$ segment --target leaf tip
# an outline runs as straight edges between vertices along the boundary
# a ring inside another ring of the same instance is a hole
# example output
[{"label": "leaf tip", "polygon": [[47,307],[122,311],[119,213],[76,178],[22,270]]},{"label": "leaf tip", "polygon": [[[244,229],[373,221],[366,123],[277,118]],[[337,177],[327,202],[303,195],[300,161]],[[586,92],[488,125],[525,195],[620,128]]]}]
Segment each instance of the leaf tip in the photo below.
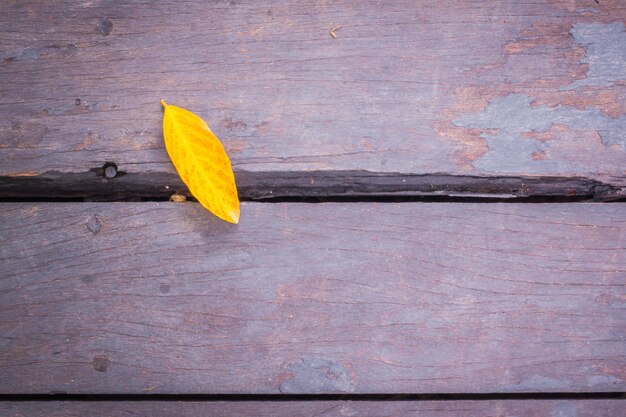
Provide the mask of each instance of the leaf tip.
[{"label": "leaf tip", "polygon": [[167,103],[162,99],[161,98],[160,102],[165,109],[167,107]]},{"label": "leaf tip", "polygon": [[239,222],[240,216],[240,212],[237,208],[237,210],[232,210],[229,214],[230,216],[228,221],[233,224],[238,224]]}]

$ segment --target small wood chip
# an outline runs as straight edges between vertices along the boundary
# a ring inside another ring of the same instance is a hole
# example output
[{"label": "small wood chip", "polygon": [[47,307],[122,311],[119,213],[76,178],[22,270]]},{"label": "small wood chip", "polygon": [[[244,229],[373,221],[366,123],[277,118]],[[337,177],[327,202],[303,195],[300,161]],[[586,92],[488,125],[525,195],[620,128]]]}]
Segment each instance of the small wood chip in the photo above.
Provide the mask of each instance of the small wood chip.
[{"label": "small wood chip", "polygon": [[333,39],[337,39],[336,31],[340,29],[342,27],[341,25],[332,27],[334,26],[333,25],[331,21],[329,28],[329,32]]},{"label": "small wood chip", "polygon": [[186,196],[181,194],[176,193],[172,195],[171,195],[169,199],[170,203],[171,202],[181,203],[186,201]]}]

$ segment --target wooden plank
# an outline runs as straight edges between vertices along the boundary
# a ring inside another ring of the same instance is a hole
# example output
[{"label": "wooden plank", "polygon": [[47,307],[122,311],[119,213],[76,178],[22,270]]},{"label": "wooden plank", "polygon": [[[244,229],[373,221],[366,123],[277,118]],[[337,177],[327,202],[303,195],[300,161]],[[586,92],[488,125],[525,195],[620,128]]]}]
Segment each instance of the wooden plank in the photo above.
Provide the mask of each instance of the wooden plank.
[{"label": "wooden plank", "polygon": [[[95,194],[106,194],[112,185],[97,175],[105,162],[115,162],[133,191],[147,181],[156,192],[166,193],[165,186],[182,188],[163,147],[160,98],[189,109],[204,117],[222,140],[250,194],[273,192],[271,178],[278,178],[283,194],[326,171],[339,187],[355,174],[392,175],[390,190],[405,185],[403,175],[462,176],[471,187],[474,177],[581,177],[598,182],[579,192],[594,194],[595,186],[604,185],[623,198],[626,184],[626,70],[624,66],[626,8],[621,0],[555,2],[550,0],[477,2],[447,0],[418,7],[410,0],[369,3],[350,1],[216,1],[188,0],[184,3],[37,1],[3,1],[0,5],[0,78],[2,82],[0,102],[0,175],[3,194],[30,192],[23,186],[45,182],[56,194],[76,192],[71,184],[95,187]],[[429,192],[457,192],[435,182]],[[335,40],[329,33],[330,24],[341,25]]]},{"label": "wooden plank", "polygon": [[394,416],[429,416],[433,417],[483,416],[568,417],[614,417],[624,414],[626,405],[624,401],[614,400],[591,400],[503,401],[401,401],[383,402],[361,401],[294,401],[208,402],[185,402],[167,401],[145,402],[58,402],[54,401],[40,402],[8,402],[0,403],[0,412],[7,417],[62,417],[96,415],[102,414],[111,417],[144,416],[174,417],[219,416],[252,416],[256,417],[275,416],[361,416],[365,417]]},{"label": "wooden plank", "polygon": [[0,204],[0,393],[351,393],[425,393],[614,392],[626,389],[626,323],[624,291],[626,284],[626,212],[621,204],[262,204],[244,203],[238,227],[220,222],[196,204],[148,203]]}]

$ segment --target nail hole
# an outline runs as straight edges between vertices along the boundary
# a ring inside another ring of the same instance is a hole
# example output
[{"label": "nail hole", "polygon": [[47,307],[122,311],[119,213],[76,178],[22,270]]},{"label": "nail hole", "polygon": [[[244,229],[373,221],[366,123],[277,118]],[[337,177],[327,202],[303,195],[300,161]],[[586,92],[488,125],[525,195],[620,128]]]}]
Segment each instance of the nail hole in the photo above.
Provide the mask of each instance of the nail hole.
[{"label": "nail hole", "polygon": [[94,234],[96,234],[101,230],[102,224],[102,220],[99,216],[95,215],[93,215],[93,216],[89,218],[86,225],[89,230]]},{"label": "nail hole", "polygon": [[103,169],[103,176],[108,179],[112,179],[116,177],[118,172],[116,163],[108,162],[104,164]]},{"label": "nail hole", "polygon": [[109,359],[107,355],[98,355],[93,357],[92,363],[94,370],[98,371],[99,372],[106,372],[110,364],[110,363]]},{"label": "nail hole", "polygon": [[109,19],[102,19],[97,23],[96,28],[97,30],[101,35],[106,36],[110,34],[112,30],[113,24],[113,22]]}]

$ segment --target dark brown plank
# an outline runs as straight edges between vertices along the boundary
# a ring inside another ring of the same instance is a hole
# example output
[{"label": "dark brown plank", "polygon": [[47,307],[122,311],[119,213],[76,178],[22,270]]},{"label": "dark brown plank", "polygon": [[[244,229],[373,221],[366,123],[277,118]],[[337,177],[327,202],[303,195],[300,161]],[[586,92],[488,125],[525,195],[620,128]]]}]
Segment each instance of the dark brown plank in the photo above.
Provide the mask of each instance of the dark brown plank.
[{"label": "dark brown plank", "polygon": [[[439,1],[422,7],[409,0],[378,2],[242,1],[128,2],[20,1],[0,3],[0,78],[2,82],[0,102],[0,175],[3,195],[27,194],[43,180],[57,194],[76,192],[72,184],[95,187],[94,193],[105,194],[112,185],[98,180],[96,171],[108,160],[116,163],[133,191],[146,181],[154,192],[166,193],[165,186],[182,187],[163,148],[160,99],[188,108],[205,118],[224,143],[249,195],[273,191],[271,178],[279,178],[278,190],[289,195],[306,180],[317,179],[316,171],[330,171],[337,187],[355,172],[393,176],[389,190],[405,185],[403,175],[466,176],[471,186],[473,175],[497,179],[510,176],[582,177],[598,182],[577,193],[594,194],[596,185],[614,186],[612,193],[625,196],[626,136],[626,31],[626,8],[622,0],[529,1]],[[429,192],[459,192],[435,181]],[[330,23],[342,26],[334,40],[329,33]],[[474,193],[484,192],[484,187],[469,190]]]},{"label": "dark brown plank", "polygon": [[152,416],[166,417],[229,416],[253,417],[282,416],[302,417],[309,416],[356,416],[371,417],[418,416],[445,417],[472,416],[495,417],[515,416],[534,417],[614,417],[623,415],[626,410],[626,402],[618,400],[551,400],[545,401],[424,401],[417,402],[405,401],[384,402],[350,401],[236,402],[128,402],[42,402],[0,403],[0,412],[7,417],[64,417],[104,415],[109,417]]},{"label": "dark brown plank", "polygon": [[621,204],[258,204],[243,204],[241,224],[234,226],[219,222],[195,203],[77,203],[69,204],[0,204],[0,393],[328,393],[400,393],[613,392],[626,389],[626,319],[624,297],[626,282],[626,212]]}]

